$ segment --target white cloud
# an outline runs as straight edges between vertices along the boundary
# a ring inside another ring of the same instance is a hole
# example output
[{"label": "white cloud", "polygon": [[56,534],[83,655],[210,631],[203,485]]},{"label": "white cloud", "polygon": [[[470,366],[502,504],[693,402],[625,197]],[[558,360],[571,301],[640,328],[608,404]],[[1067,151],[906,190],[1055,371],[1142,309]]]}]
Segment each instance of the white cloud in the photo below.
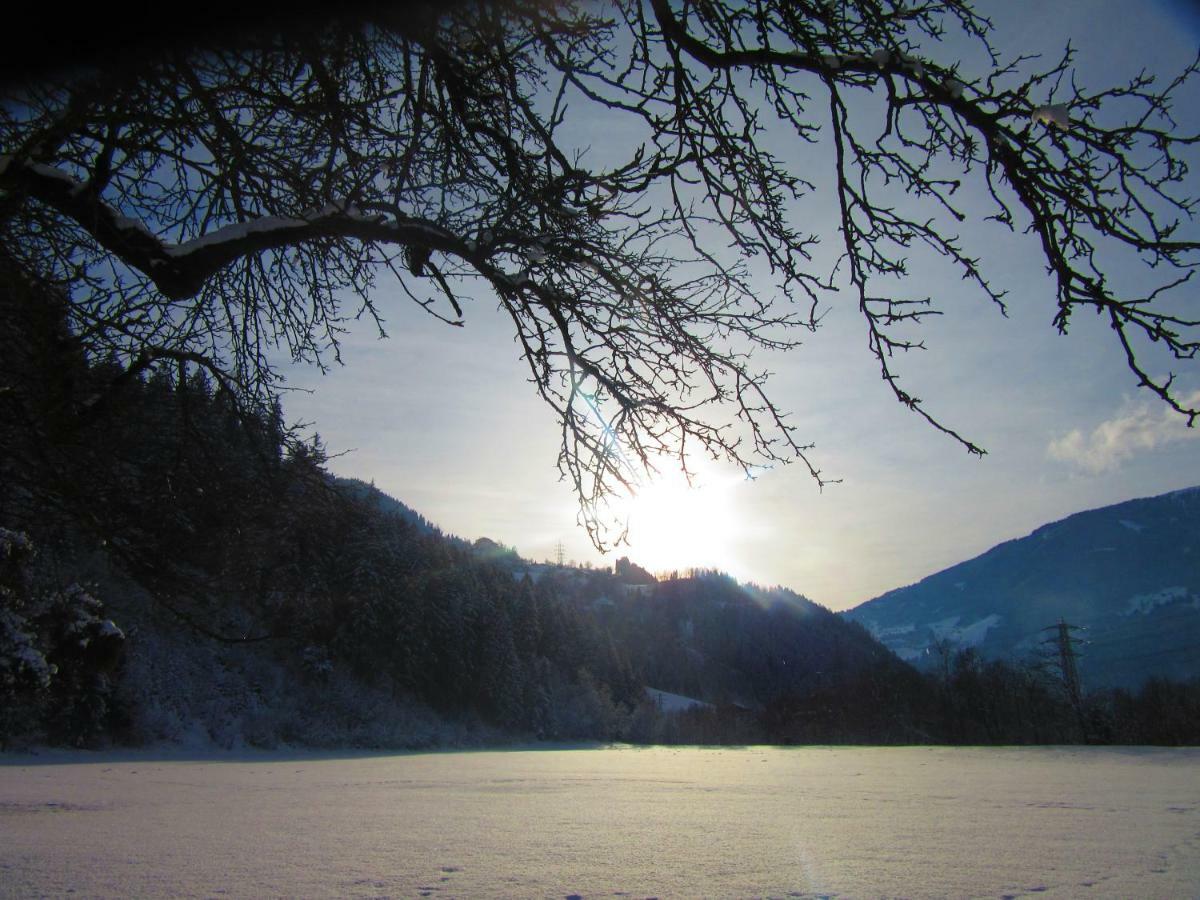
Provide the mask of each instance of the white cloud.
[{"label": "white cloud", "polygon": [[[1144,401],[1136,403],[1127,402],[1117,415],[1099,424],[1089,434],[1077,428],[1051,441],[1047,453],[1053,459],[1076,466],[1094,475],[1112,471],[1139,454],[1168,444],[1200,437],[1200,428],[1188,428],[1183,418],[1159,401]],[[1200,402],[1200,390],[1182,398],[1184,405],[1193,407]]]}]

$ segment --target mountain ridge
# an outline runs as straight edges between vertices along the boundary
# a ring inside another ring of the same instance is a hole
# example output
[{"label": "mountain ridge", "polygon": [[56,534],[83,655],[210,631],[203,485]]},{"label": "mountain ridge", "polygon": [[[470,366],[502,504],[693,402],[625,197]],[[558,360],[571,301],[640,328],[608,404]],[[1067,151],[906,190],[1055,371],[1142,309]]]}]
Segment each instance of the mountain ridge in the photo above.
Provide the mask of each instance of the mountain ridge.
[{"label": "mountain ridge", "polygon": [[1135,686],[1154,676],[1187,679],[1200,675],[1200,508],[1200,486],[1086,510],[1037,527],[1026,536],[1001,542],[978,556],[932,574],[911,585],[889,591],[842,614],[859,622],[900,657],[919,665],[932,665],[941,651],[971,647],[987,658],[1037,664],[1044,659],[1045,630],[1061,620],[1088,630],[1080,645],[1082,673],[1090,687]]}]

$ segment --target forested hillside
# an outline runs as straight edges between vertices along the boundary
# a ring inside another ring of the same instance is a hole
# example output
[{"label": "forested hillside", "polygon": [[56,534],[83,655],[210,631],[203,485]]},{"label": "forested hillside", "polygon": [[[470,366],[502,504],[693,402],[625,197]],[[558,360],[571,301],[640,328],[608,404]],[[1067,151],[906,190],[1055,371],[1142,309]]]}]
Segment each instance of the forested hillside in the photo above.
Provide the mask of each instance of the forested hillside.
[{"label": "forested hillside", "polygon": [[[692,572],[658,579],[624,559],[611,570],[532,564],[496,541],[455,539],[372,486],[328,475],[319,439],[300,440],[285,427],[279,410],[241,406],[226,384],[185,353],[152,374],[85,356],[53,292],[29,286],[0,255],[0,686],[0,747],[42,742],[83,746],[169,741],[224,746],[406,747],[535,739],[666,741],[1066,741],[1082,737],[1078,719],[1052,682],[963,654],[939,676],[917,674],[860,627],[789,591],[742,586],[719,572]],[[1131,701],[1109,700],[1091,732],[1119,739],[1149,735]],[[1194,695],[1162,689],[1154,721],[1172,723],[1163,740],[1185,740]],[[675,697],[684,712],[659,707],[662,697]]]},{"label": "forested hillside", "polygon": [[936,665],[935,647],[974,647],[983,657],[1031,662],[1046,655],[1052,630],[1061,620],[1072,627],[1079,674],[1085,688],[1138,687],[1153,677],[1181,680],[1200,678],[1200,489],[1193,488],[1082,512],[1040,527],[1027,536],[1001,544],[978,557],[871,600],[845,614],[864,625],[895,653],[917,664]]},{"label": "forested hillside", "polygon": [[[653,737],[659,717],[642,690],[647,678],[716,699],[737,696],[761,703],[781,686],[719,647],[700,668],[691,654],[655,634],[677,635],[673,600],[660,622],[627,607],[634,600],[652,606],[652,595],[626,596],[627,586],[612,573],[575,570],[538,571],[490,541],[471,543],[444,535],[414,512],[361,482],[337,481],[325,472],[319,441],[301,442],[286,432],[279,411],[241,408],[222,382],[182,355],[173,372],[131,377],[105,361],[84,358],[53,294],[27,287],[11,269],[4,271],[2,433],[3,617],[0,621],[5,736],[81,744],[101,740],[398,745],[493,739],[504,734],[556,738]],[[885,653],[864,634],[856,634],[863,663]],[[856,633],[822,609],[823,625]],[[748,604],[738,590],[717,579],[716,589]],[[823,660],[818,639],[805,658]],[[619,605],[630,620],[611,615]]]}]

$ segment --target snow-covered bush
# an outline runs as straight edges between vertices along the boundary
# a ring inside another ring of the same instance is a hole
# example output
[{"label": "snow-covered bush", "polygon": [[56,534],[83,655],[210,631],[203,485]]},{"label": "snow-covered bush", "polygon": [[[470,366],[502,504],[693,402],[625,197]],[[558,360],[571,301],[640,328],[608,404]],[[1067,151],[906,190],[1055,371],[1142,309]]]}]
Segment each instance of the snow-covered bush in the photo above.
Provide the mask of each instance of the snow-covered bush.
[{"label": "snow-covered bush", "polygon": [[0,746],[19,739],[83,745],[109,732],[111,717],[112,674],[120,660],[125,634],[109,619],[103,617],[103,604],[78,583],[61,590],[38,588],[34,544],[21,532],[0,528]]},{"label": "snow-covered bush", "polygon": [[25,534],[0,527],[0,747],[5,746],[15,738],[29,733],[35,729],[37,716],[29,701],[47,689],[54,671],[39,645],[34,627],[27,617],[30,579],[29,569],[34,553],[32,544]]}]

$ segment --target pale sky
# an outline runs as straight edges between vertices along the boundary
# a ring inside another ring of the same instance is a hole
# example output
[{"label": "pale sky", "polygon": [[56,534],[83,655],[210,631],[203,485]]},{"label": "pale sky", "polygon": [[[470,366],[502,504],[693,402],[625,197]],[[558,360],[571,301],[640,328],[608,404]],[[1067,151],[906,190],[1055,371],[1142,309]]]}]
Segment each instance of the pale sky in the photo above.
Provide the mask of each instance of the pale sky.
[{"label": "pale sky", "polygon": [[[1105,323],[1080,313],[1065,338],[1053,331],[1054,291],[1032,237],[970,222],[962,232],[998,285],[1009,289],[1009,319],[976,296],[960,296],[962,281],[940,269],[913,270],[924,291],[944,298],[945,313],[923,329],[929,350],[900,362],[903,384],[947,423],[989,451],[981,461],[898,405],[880,379],[852,296],[847,291],[827,305],[822,327],[796,352],[762,361],[776,374],[768,386],[826,475],[843,480],[821,492],[800,465],[771,470],[748,482],[727,471],[704,471],[701,487],[690,493],[669,483],[647,489],[647,499],[633,507],[633,544],[601,558],[576,522],[576,499],[556,471],[558,424],[536,397],[507,322],[484,295],[468,308],[466,328],[452,329],[425,315],[385,283],[378,289],[390,339],[352,333],[342,354],[347,364],[323,376],[302,368],[289,373],[289,385],[313,390],[288,396],[288,418],[312,421],[335,458],[330,467],[339,474],[370,480],[449,532],[471,539],[486,535],[535,560],[551,558],[560,540],[569,559],[604,565],[625,554],[655,570],[709,564],[763,585],[781,584],[834,609],[844,609],[919,579],[1072,512],[1200,484],[1200,429],[1188,429],[1136,383]],[[1058,53],[1068,39],[1077,47],[1080,82],[1093,85],[1123,81],[1141,69],[1174,74],[1196,56],[1200,17],[1187,4],[1080,1],[979,4],[996,24],[995,45],[1003,51]],[[1183,129],[1200,126],[1200,91],[1174,111]],[[1199,370],[1184,380],[1184,393],[1200,388]]]}]

